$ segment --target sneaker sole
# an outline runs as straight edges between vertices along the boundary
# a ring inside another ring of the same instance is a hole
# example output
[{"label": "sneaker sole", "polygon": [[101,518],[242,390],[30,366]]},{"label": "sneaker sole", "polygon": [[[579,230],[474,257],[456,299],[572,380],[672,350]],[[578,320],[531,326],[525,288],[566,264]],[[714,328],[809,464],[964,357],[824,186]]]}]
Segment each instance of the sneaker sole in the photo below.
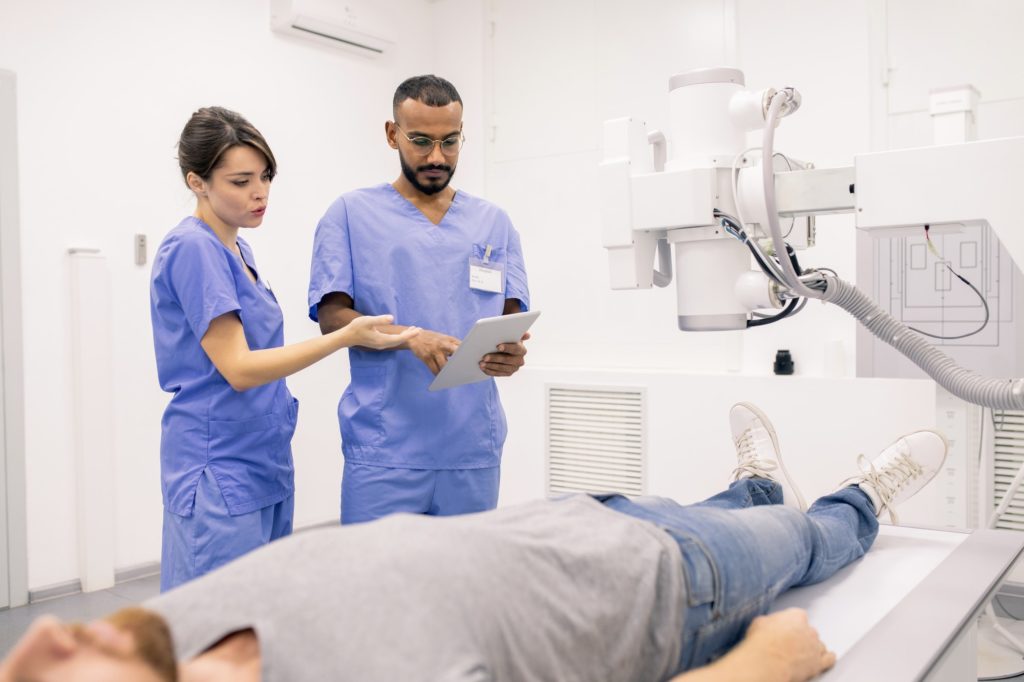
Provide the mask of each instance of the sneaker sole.
[{"label": "sneaker sole", "polygon": [[749,410],[759,418],[766,429],[770,437],[777,456],[777,462],[788,489],[795,497],[800,510],[806,511],[807,507],[804,497],[788,473],[783,461],[776,433],[771,422],[765,413],[753,404],[744,402],[736,403]]}]

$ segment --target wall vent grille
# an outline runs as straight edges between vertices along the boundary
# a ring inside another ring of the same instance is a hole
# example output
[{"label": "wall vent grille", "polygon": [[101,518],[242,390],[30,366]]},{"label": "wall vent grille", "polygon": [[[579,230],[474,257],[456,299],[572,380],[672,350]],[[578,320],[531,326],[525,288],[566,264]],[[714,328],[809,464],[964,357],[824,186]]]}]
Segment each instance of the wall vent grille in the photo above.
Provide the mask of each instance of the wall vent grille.
[{"label": "wall vent grille", "polygon": [[[1000,503],[1007,492],[1009,486],[1024,462],[1024,411],[1016,410],[993,410],[994,455],[992,499],[993,503],[992,510]],[[1024,530],[1024,486],[1018,489],[1006,511],[995,527],[1005,529]]]},{"label": "wall vent grille", "polygon": [[546,390],[546,485],[549,497],[574,492],[618,492],[635,495],[644,494],[646,469],[646,423],[645,390],[641,388],[547,385]]}]

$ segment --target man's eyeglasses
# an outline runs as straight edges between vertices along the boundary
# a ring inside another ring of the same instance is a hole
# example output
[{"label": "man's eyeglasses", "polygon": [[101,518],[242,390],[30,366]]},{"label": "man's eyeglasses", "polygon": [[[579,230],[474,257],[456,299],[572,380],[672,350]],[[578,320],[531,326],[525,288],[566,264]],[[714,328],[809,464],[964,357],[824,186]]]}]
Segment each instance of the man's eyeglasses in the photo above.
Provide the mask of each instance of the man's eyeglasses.
[{"label": "man's eyeglasses", "polygon": [[411,144],[415,154],[425,157],[432,153],[435,145],[439,145],[442,153],[446,156],[453,156],[458,154],[465,139],[464,135],[460,133],[439,140],[429,138],[425,136],[416,136],[410,137],[396,122],[395,126]]}]

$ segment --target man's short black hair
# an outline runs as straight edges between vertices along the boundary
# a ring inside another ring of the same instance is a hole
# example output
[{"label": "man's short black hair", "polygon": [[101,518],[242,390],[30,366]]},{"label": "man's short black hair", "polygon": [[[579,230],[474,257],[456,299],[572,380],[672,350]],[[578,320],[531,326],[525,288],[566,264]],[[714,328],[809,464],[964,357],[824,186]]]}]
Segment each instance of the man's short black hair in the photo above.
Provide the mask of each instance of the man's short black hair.
[{"label": "man's short black hair", "polygon": [[393,102],[393,110],[396,114],[399,105],[407,99],[412,99],[434,107],[444,106],[454,102],[462,103],[461,97],[455,87],[448,81],[440,77],[431,74],[411,77],[402,82],[395,91]]}]

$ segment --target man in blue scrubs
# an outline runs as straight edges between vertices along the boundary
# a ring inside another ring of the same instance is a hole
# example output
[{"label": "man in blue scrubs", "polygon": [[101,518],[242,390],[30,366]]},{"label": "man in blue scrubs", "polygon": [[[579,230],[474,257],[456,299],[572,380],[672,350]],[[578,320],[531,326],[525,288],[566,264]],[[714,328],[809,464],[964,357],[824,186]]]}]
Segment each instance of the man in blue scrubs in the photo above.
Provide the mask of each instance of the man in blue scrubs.
[{"label": "man in blue scrubs", "polygon": [[[393,102],[394,120],[384,124],[388,144],[398,152],[402,172],[396,181],[342,194],[328,209],[316,229],[309,292],[310,317],[328,334],[361,315],[391,314],[423,331],[397,350],[377,351],[358,348],[350,349],[351,379],[338,408],[345,462],[342,486],[342,522],[364,522],[395,512],[450,515],[493,509],[497,504],[501,450],[508,430],[494,380],[433,392],[426,389],[477,319],[528,310],[529,293],[519,236],[506,213],[495,205],[449,186],[463,142],[461,97],[450,82],[432,75],[409,78],[397,88]],[[505,345],[481,359],[481,368],[491,376],[510,376],[523,365],[526,350],[522,341]]]}]

